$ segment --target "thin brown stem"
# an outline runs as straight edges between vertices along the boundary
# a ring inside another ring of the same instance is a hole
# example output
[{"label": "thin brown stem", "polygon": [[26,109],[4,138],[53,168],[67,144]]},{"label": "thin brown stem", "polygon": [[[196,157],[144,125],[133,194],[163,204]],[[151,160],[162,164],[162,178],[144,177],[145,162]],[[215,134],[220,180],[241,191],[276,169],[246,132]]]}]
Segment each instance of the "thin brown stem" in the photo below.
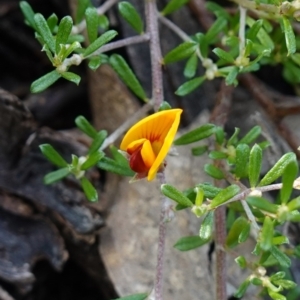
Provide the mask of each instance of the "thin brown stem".
[{"label": "thin brown stem", "polygon": [[147,42],[151,39],[150,38],[149,34],[146,33],[146,34],[125,38],[121,40],[109,43],[103,46],[97,51],[92,54],[93,55],[97,55],[101,53],[107,52],[118,48],[124,47],[135,44]]},{"label": "thin brown stem", "polygon": [[216,209],[215,214],[215,232],[216,254],[216,300],[226,300],[227,298],[226,283],[227,279],[226,258],[226,254],[223,248],[226,240],[226,206],[221,206]]},{"label": "thin brown stem", "polygon": [[[173,210],[173,204],[169,198],[163,196],[162,200],[162,204],[160,216],[159,227],[158,249],[157,256],[157,260],[156,273],[154,290],[155,300],[163,300],[163,287],[164,257],[165,248],[166,232],[166,223],[172,220],[174,215]],[[164,173],[160,173],[157,175],[160,180],[161,185],[166,183],[166,182]]]},{"label": "thin brown stem", "polygon": [[163,88],[162,67],[161,62],[162,58],[160,46],[159,31],[158,26],[156,0],[145,0],[146,27],[148,32],[150,36],[150,52],[151,60],[152,82],[152,98],[154,101],[154,107],[156,111],[160,108],[159,107],[163,101]]},{"label": "thin brown stem", "polygon": [[[226,259],[226,254],[224,250],[224,246],[226,239],[226,210],[225,206],[221,206],[216,209],[214,221],[215,227],[216,258],[216,300],[226,300],[227,298],[226,284],[227,280]],[[232,96],[232,88],[226,86],[224,80],[221,84],[220,91],[217,96],[216,104],[211,115],[210,120],[217,125],[223,127],[227,120],[230,109],[231,100]],[[220,187],[224,187],[224,182],[215,179],[215,186]],[[216,167],[220,167],[223,161],[219,161],[215,160],[214,163]],[[216,149],[218,147],[216,144]]]}]

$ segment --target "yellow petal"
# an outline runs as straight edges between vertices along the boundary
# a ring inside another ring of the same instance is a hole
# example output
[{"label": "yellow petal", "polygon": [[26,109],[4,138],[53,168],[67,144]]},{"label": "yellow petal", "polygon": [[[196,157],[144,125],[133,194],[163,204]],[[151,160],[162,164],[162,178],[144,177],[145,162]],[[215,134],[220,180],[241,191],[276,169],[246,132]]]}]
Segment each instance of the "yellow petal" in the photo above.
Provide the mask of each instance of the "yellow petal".
[{"label": "yellow petal", "polygon": [[[179,124],[179,118],[182,111],[181,109],[170,109],[172,110],[167,110],[155,113],[143,119],[130,128],[124,137],[120,145],[120,149],[126,151],[128,146],[133,142],[144,138],[150,141],[151,143],[155,141],[161,141],[161,146],[164,140],[176,119]],[[158,151],[161,149],[155,149]],[[178,124],[176,128],[177,131]]]},{"label": "yellow petal", "polygon": [[156,158],[156,156],[153,151],[152,146],[149,140],[146,140],[143,145],[141,151],[141,155],[143,159],[144,164],[149,168],[152,166]]},{"label": "yellow petal", "polygon": [[178,128],[180,120],[180,116],[182,112],[181,108],[176,110],[175,118],[173,121],[171,126],[168,131],[166,136],[165,136],[163,144],[154,162],[149,171],[147,176],[148,180],[149,181],[153,180],[155,177],[169,150],[172,144]]},{"label": "yellow petal", "polygon": [[[137,140],[131,142],[127,147],[128,148],[124,149],[125,151],[126,149],[127,153],[132,154],[137,148],[141,147],[146,140],[145,138]],[[123,150],[122,148],[121,150]]]}]

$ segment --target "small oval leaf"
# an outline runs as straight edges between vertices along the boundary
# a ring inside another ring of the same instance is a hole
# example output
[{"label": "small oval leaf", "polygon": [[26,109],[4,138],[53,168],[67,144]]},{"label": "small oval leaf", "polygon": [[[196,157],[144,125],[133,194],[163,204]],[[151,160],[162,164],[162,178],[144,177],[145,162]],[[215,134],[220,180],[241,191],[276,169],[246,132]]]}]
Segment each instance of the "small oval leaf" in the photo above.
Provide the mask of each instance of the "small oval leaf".
[{"label": "small oval leaf", "polygon": [[69,16],[65,16],[67,17],[62,18],[59,24],[57,33],[56,38],[56,53],[60,53],[59,52],[61,48],[61,44],[63,45],[67,44],[69,36],[70,36],[72,30],[73,22],[71,17]]},{"label": "small oval leaf", "polygon": [[204,240],[208,240],[211,238],[213,230],[214,213],[213,211],[209,211],[204,218],[200,227],[199,234],[200,239]]},{"label": "small oval leaf", "polygon": [[173,63],[187,58],[194,54],[197,48],[197,44],[194,42],[184,42],[173,49],[165,55],[164,60],[163,60],[165,64]]},{"label": "small oval leaf", "polygon": [[94,202],[98,200],[98,194],[96,190],[90,181],[85,177],[84,177],[80,179],[81,185],[86,196],[89,201]]},{"label": "small oval leaf", "polygon": [[88,46],[83,53],[83,57],[87,57],[96,51],[105,44],[112,40],[118,33],[114,30],[110,30],[104,33]]},{"label": "small oval leaf", "polygon": [[40,149],[43,154],[50,162],[59,167],[67,167],[68,165],[68,164],[60,154],[49,144],[43,144],[39,146]]},{"label": "small oval leaf", "polygon": [[179,204],[186,207],[190,207],[194,205],[193,204],[188,197],[187,197],[181,192],[171,185],[167,184],[163,184],[162,186],[161,184],[161,190],[164,195],[169,198],[173,200]]},{"label": "small oval leaf", "polygon": [[70,172],[68,167],[66,167],[49,173],[44,177],[44,182],[46,185],[51,184],[60,180],[67,176]]},{"label": "small oval leaf", "polygon": [[124,82],[136,96],[145,101],[147,101],[147,97],[145,92],[140,83],[131,69],[127,63],[123,58],[122,56],[115,54],[113,54],[109,59],[109,63],[118,74]]},{"label": "small oval leaf", "polygon": [[139,14],[132,4],[126,1],[123,1],[119,3],[118,8],[122,16],[134,30],[138,32],[139,34],[143,33],[143,22]]},{"label": "small oval leaf", "polygon": [[223,173],[220,169],[215,166],[211,164],[205,164],[204,167],[205,174],[206,173],[210,176],[215,179],[223,179],[225,178]]},{"label": "small oval leaf", "polygon": [[240,187],[234,184],[233,184],[220,191],[216,196],[216,197],[212,199],[211,204],[210,203],[211,208],[214,208],[224,203],[228,200],[235,196],[240,190]]},{"label": "small oval leaf", "polygon": [[288,164],[292,163],[291,162],[296,160],[296,156],[294,153],[290,152],[283,155],[262,179],[259,184],[259,186],[263,186],[271,184],[273,182],[280,177],[283,173]]},{"label": "small oval leaf", "polygon": [[205,80],[206,78],[205,76],[201,76],[190,80],[181,85],[175,92],[176,95],[180,96],[184,96],[190,93],[200,86]]},{"label": "small oval leaf", "polygon": [[30,89],[32,93],[38,93],[43,91],[57,81],[61,76],[62,75],[55,70],[54,70],[51,72],[46,74],[33,82]]},{"label": "small oval leaf", "polygon": [[186,251],[194,249],[200,247],[205,244],[208,243],[209,240],[202,239],[198,236],[186,236],[188,237],[183,237],[178,240],[174,246],[177,250],[184,251]]},{"label": "small oval leaf", "polygon": [[235,175],[238,179],[241,178],[247,177],[248,173],[248,165],[250,150],[249,146],[246,144],[239,144],[236,148],[235,170]]},{"label": "small oval leaf", "polygon": [[260,176],[260,172],[262,163],[262,151],[261,147],[256,144],[252,147],[250,154],[249,161],[249,179],[250,185],[252,188],[255,187],[258,181]]},{"label": "small oval leaf", "polygon": [[191,131],[185,134],[184,134],[179,138],[174,141],[174,144],[177,145],[184,145],[199,141],[208,137],[215,133],[215,125],[211,124],[208,123],[203,125],[198,128]]}]

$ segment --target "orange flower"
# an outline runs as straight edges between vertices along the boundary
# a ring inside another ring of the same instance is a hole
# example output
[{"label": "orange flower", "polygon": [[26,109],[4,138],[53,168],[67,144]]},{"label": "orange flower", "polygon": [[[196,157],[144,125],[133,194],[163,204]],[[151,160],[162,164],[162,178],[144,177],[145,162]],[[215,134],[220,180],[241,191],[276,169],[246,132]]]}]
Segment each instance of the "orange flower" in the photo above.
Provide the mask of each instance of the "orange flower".
[{"label": "orange flower", "polygon": [[157,172],[161,169],[165,158],[172,144],[178,128],[182,111],[181,109],[171,109],[155,113],[143,119],[130,128],[121,142],[120,149],[127,152],[129,155],[129,163],[132,170],[136,172],[138,178],[142,178],[147,177],[148,181],[153,180],[156,176]]}]

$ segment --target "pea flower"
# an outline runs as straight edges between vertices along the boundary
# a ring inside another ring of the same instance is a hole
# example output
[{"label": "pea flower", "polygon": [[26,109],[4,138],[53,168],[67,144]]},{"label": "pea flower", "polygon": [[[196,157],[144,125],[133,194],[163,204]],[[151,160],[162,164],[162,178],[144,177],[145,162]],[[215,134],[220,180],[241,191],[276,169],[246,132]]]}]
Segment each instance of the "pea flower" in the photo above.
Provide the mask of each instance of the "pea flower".
[{"label": "pea flower", "polygon": [[182,111],[181,109],[171,109],[155,113],[141,120],[129,129],[121,142],[120,149],[127,152],[129,159],[130,168],[137,173],[136,178],[142,178],[147,177],[148,181],[152,181],[156,176],[157,172],[161,171],[164,166],[164,160],[172,144],[178,128]]}]

